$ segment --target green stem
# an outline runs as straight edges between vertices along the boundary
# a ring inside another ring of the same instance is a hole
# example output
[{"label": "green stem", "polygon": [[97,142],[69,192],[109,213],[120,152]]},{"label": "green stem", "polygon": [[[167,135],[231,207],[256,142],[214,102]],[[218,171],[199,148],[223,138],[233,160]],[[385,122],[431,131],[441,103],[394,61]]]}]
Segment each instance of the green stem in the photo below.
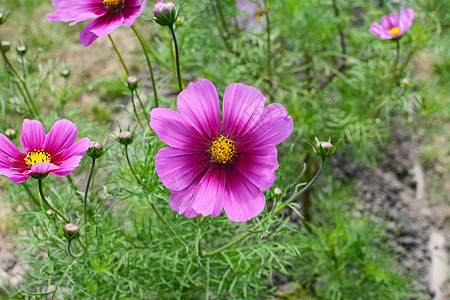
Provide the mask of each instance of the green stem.
[{"label": "green stem", "polygon": [[139,41],[144,53],[148,67],[150,73],[152,84],[155,101],[155,107],[159,106],[155,80],[153,70],[148,53],[149,52],[149,48],[145,41],[137,29],[134,24],[131,27],[133,30]]},{"label": "green stem", "polygon": [[271,24],[269,14],[270,11],[269,6],[269,0],[264,1],[265,5],[266,23],[267,44],[267,68],[268,76],[269,90],[271,90],[272,84],[272,59],[271,38]]},{"label": "green stem", "polygon": [[173,229],[172,227],[168,226],[168,223],[163,216],[154,203],[151,202],[149,198],[149,202],[155,212],[164,225],[166,225],[168,229],[174,236],[179,242],[182,246],[186,246],[186,242],[183,241],[177,234]]},{"label": "green stem", "polygon": [[38,182],[39,190],[41,198],[45,205],[63,219],[66,223],[68,223],[70,222],[68,218],[64,216],[61,212],[50,204],[45,197],[42,187],[42,179],[40,178],[39,177]]},{"label": "green stem", "polygon": [[144,113],[145,117],[147,121],[148,126],[150,122],[150,118],[149,113],[146,113],[146,111],[142,101],[137,90],[135,90],[136,96],[140,104],[140,106],[142,110]]},{"label": "green stem", "polygon": [[175,49],[176,59],[177,75],[179,91],[181,92],[183,90],[183,86],[182,84],[180,67],[179,56],[179,50],[177,41],[174,29],[172,25],[170,25],[169,28],[171,32],[173,38]]},{"label": "green stem", "polygon": [[222,30],[218,25],[216,25],[222,39],[225,45],[225,46],[229,52],[235,55],[237,55],[237,53],[233,51],[228,39],[230,37],[230,33],[228,29],[227,24],[225,20],[222,8],[219,1],[218,0],[214,0],[215,4],[214,5],[213,0],[211,0],[211,6],[213,10],[216,6],[220,22],[222,26]]},{"label": "green stem", "polygon": [[128,145],[125,145],[125,153],[126,159],[130,169],[136,180],[139,185],[140,185],[140,181],[132,166],[131,162],[129,158],[128,151]]},{"label": "green stem", "polygon": [[130,74],[130,73],[124,61],[120,52],[116,46],[110,34],[109,33],[108,37],[121,63],[125,71],[127,76]]},{"label": "green stem", "polygon": [[131,100],[133,108],[136,118],[142,129],[143,131],[144,129],[144,127],[139,116],[135,105],[134,98],[134,90],[131,90]]},{"label": "green stem", "polygon": [[[88,194],[90,186],[91,180],[93,176],[96,158],[92,158],[92,162],[86,185],[86,187],[84,195],[83,206],[84,219],[85,227],[88,223],[87,205],[88,199]],[[85,241],[86,245],[89,245],[88,237],[86,233],[85,237]]]},{"label": "green stem", "polygon": [[70,238],[67,245],[67,251],[69,255],[75,258],[78,258],[82,256],[83,252],[77,255],[72,253],[74,252],[71,251],[71,244],[72,240]]},{"label": "green stem", "polygon": [[[203,258],[215,255],[229,248],[242,241],[253,233],[253,232],[261,230],[263,225],[268,221],[271,217],[276,215],[282,210],[297,199],[301,195],[319,178],[323,171],[325,165],[326,157],[322,157],[321,166],[319,170],[315,175],[311,181],[297,193],[290,198],[286,201],[282,203],[271,213],[263,220],[258,224],[253,227],[254,228],[249,229],[247,233],[243,234],[236,239],[215,250],[209,252],[205,252],[200,250],[202,246],[198,245],[199,252],[199,256]],[[200,238],[197,242],[200,243]]]},{"label": "green stem", "polygon": [[392,90],[393,88],[397,78],[397,71],[400,53],[400,43],[398,37],[396,40],[396,57],[393,68],[392,72],[392,76],[390,86],[387,94],[389,98],[390,94],[391,96]]},{"label": "green stem", "polygon": [[26,69],[26,65],[24,56],[21,56],[22,68],[23,76],[25,79],[27,74]]}]

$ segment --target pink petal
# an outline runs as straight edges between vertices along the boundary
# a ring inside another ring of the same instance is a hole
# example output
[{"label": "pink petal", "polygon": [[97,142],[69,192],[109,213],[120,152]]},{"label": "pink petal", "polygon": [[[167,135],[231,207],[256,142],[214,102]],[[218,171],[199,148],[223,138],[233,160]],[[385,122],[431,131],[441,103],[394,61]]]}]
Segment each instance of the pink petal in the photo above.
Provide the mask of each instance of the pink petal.
[{"label": "pink petal", "polygon": [[276,178],[274,171],[279,167],[277,160],[277,149],[273,144],[259,148],[254,148],[238,155],[235,166],[248,180],[262,190],[266,190],[271,188]]},{"label": "pink petal", "polygon": [[210,162],[210,158],[204,153],[197,151],[183,150],[170,147],[166,147],[159,150],[156,156],[155,163],[157,173],[166,188],[172,191],[180,191],[184,189],[200,178],[206,170]]},{"label": "pink petal", "polygon": [[390,30],[392,27],[396,27],[394,26],[392,26],[388,16],[383,16],[381,19],[381,24],[382,28],[386,30]]},{"label": "pink petal", "polygon": [[49,132],[43,144],[43,148],[45,152],[49,153],[53,158],[62,151],[70,147],[76,140],[77,132],[77,128],[75,124],[67,120],[62,119],[55,122]]},{"label": "pink petal", "polygon": [[72,172],[76,168],[89,147],[89,138],[83,138],[78,141],[65,150],[64,150],[56,157],[52,159],[52,163],[58,165],[60,168],[52,173],[57,177],[66,176]]},{"label": "pink petal", "polygon": [[389,19],[392,27],[387,29],[390,29],[394,27],[398,27],[399,25],[399,17],[397,13],[396,12],[392,12],[389,16]]},{"label": "pink petal", "polygon": [[150,112],[151,118],[150,125],[151,127],[162,141],[175,148],[190,150],[204,151],[208,149],[210,141],[203,139],[198,131],[178,113],[172,110],[165,108],[155,108]]},{"label": "pink petal", "polygon": [[50,13],[45,15],[47,19],[51,21],[52,22],[61,22],[60,18],[56,12],[54,13]]},{"label": "pink petal", "polygon": [[102,38],[106,36],[116,29],[122,24],[123,24],[124,18],[122,14],[116,13],[108,13],[90,22],[83,30],[84,30],[89,26],[90,31],[97,36]]},{"label": "pink petal", "polygon": [[78,22],[97,17],[101,16],[107,13],[107,7],[103,4],[103,0],[79,0],[75,1],[71,0],[61,0],[56,10],[56,11],[61,21],[65,22],[74,21],[72,25]]},{"label": "pink petal", "polygon": [[19,150],[7,137],[0,133],[0,175],[4,175],[8,177],[13,182],[23,182],[27,180],[29,176],[22,173],[29,168],[24,159],[26,155],[23,151]]},{"label": "pink petal", "polygon": [[25,119],[23,122],[22,131],[20,137],[21,144],[23,148],[26,152],[34,151],[35,149],[39,150],[43,149],[44,144],[46,137],[45,131],[43,126],[41,122],[34,120]]},{"label": "pink petal", "polygon": [[197,190],[198,180],[197,183],[192,185],[181,191],[175,192],[172,193],[169,200],[169,204],[173,211],[177,211],[180,214],[182,214],[188,218],[192,218],[200,215],[192,208],[193,202],[193,197]]},{"label": "pink petal", "polygon": [[194,200],[193,209],[204,216],[211,215],[214,217],[218,216],[222,212],[224,205],[224,201],[226,201],[225,191],[226,179],[226,169],[222,167],[212,164],[208,170],[208,171],[203,177],[198,185],[196,194],[194,196]]},{"label": "pink petal", "polygon": [[1,165],[0,168],[0,175],[3,175],[8,177],[11,181],[15,183],[19,183],[27,181],[29,177],[29,174],[27,174],[20,172],[16,170],[4,169]]},{"label": "pink petal", "polygon": [[413,20],[414,16],[414,10],[412,9],[408,9],[400,8],[401,12],[399,24],[399,35],[403,35],[412,25]]},{"label": "pink petal", "polygon": [[146,1],[143,1],[142,5],[138,4],[141,2],[139,0],[135,0],[133,1],[128,1],[129,3],[125,2],[125,7],[123,8],[121,12],[124,18],[123,24],[126,26],[130,27],[135,21],[142,13],[145,8],[146,4]]},{"label": "pink petal", "polygon": [[43,174],[48,173],[58,169],[59,167],[51,163],[43,162],[42,163],[38,163],[34,164],[31,168],[31,172],[29,173],[36,174],[34,173]]},{"label": "pink petal", "polygon": [[239,83],[235,83],[228,86],[226,89],[223,101],[223,132],[225,136],[233,140],[237,136],[244,134],[257,122],[264,108],[265,98],[259,90],[253,87],[247,86]]},{"label": "pink petal", "polygon": [[194,83],[190,83],[187,88],[178,95],[177,102],[177,107],[182,116],[199,131],[203,138],[207,140],[212,140],[220,136],[221,130],[220,106],[216,88],[208,79],[201,79]]},{"label": "pink petal", "polygon": [[263,112],[257,123],[244,135],[235,140],[238,146],[239,151],[244,151],[244,149],[255,148],[267,145],[276,145],[280,143],[288,137],[289,137],[293,130],[294,125],[291,117],[287,115],[287,111],[283,105],[276,103],[266,106]]},{"label": "pink petal", "polygon": [[265,198],[260,189],[253,184],[235,168],[229,168],[227,173],[226,192],[226,196],[224,204],[225,213],[230,220],[237,222],[247,221],[255,217],[261,213],[265,206]]}]

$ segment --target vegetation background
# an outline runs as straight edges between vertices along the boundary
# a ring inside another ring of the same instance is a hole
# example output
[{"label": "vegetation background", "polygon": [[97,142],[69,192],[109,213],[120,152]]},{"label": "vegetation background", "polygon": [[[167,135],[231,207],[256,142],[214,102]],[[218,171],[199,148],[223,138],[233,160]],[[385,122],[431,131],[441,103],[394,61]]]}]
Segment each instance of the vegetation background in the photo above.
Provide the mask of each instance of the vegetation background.
[{"label": "vegetation background", "polygon": [[[176,29],[181,55],[181,67],[184,80],[189,83],[204,77],[214,82],[221,96],[227,84],[238,82],[257,87],[272,102],[283,103],[295,121],[294,134],[278,148],[280,167],[274,187],[266,193],[268,211],[246,224],[237,224],[224,217],[186,220],[168,207],[168,192],[159,181],[154,168],[154,156],[163,145],[151,130],[137,129],[135,141],[128,149],[136,171],[146,182],[138,185],[125,162],[124,150],[110,134],[136,126],[124,72],[108,38],[100,39],[84,49],[77,35],[83,26],[49,22],[44,15],[54,11],[50,0],[0,0],[0,11],[11,11],[7,22],[0,27],[0,40],[12,42],[8,54],[20,70],[23,62],[14,49],[19,45],[26,45],[25,68],[29,85],[46,129],[57,119],[68,118],[78,125],[78,136],[101,140],[109,149],[99,161],[91,192],[90,226],[81,229],[91,237],[90,253],[77,259],[68,257],[60,227],[48,218],[41,206],[35,181],[14,185],[5,177],[0,178],[0,248],[14,253],[19,275],[15,281],[8,277],[0,282],[0,291],[5,298],[47,297],[52,299],[119,298],[235,299],[270,298],[297,299],[429,299],[434,291],[415,282],[422,275],[418,264],[432,265],[430,256],[409,266],[401,264],[405,251],[393,246],[400,232],[389,233],[391,223],[401,222],[405,215],[388,221],[372,209],[366,209],[383,190],[382,184],[372,197],[361,196],[356,175],[359,166],[388,170],[407,178],[414,177],[413,161],[404,165],[391,157],[397,152],[406,159],[417,160],[424,173],[423,180],[411,184],[415,192],[422,183],[421,208],[438,207],[443,232],[448,236],[449,174],[449,105],[448,88],[450,63],[449,36],[450,7],[443,0],[391,1],[293,0],[265,1],[251,26],[238,29],[236,17],[242,15],[232,0],[211,1],[203,0],[187,1]],[[274,201],[280,201],[311,178],[318,168],[318,160],[304,140],[316,137],[342,142],[317,185],[298,202],[274,217],[248,239],[217,255],[203,258],[199,255],[198,242],[207,252],[217,248],[267,218]],[[152,58],[163,107],[175,108],[177,91],[172,41],[169,30],[151,22],[153,1],[147,1],[147,8],[136,23],[153,52]],[[401,40],[400,75],[391,92],[387,92],[395,56],[395,42],[380,40],[369,32],[370,23],[401,7],[412,7],[416,11],[413,26]],[[48,176],[45,185],[49,199],[77,221],[83,220],[81,195],[90,165],[89,157],[85,157],[70,179]],[[139,113],[144,121],[153,104],[152,88],[138,40],[130,29],[122,26],[111,34],[132,74],[140,78],[140,93],[147,108]],[[19,133],[22,120],[31,116],[5,70],[0,75],[0,133],[11,127]],[[417,155],[412,158],[400,148],[405,133]],[[169,224],[162,223],[155,211],[156,206]],[[68,80],[59,74],[71,70]],[[282,195],[274,194],[275,187],[282,189]],[[377,179],[369,176],[367,184]]]}]

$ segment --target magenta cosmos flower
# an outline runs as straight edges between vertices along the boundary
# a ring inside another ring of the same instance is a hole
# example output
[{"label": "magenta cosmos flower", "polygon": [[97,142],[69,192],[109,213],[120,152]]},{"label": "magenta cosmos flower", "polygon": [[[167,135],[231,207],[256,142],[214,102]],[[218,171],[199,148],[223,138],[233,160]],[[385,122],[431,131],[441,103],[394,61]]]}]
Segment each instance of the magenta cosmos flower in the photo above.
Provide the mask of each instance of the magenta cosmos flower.
[{"label": "magenta cosmos flower", "polygon": [[236,18],[238,28],[242,30],[250,30],[254,32],[254,33],[258,33],[262,31],[262,24],[259,19],[264,15],[260,8],[265,6],[263,0],[259,0],[259,4],[250,1],[240,0],[236,2],[236,6],[240,11],[239,15]]},{"label": "magenta cosmos flower", "polygon": [[392,12],[389,16],[383,16],[381,19],[381,26],[377,21],[373,22],[370,28],[370,32],[374,35],[378,37],[383,40],[389,39],[393,39],[403,35],[412,25],[414,17],[414,9],[408,9],[400,8],[400,17],[396,12]]},{"label": "magenta cosmos flower", "polygon": [[54,124],[47,135],[42,124],[40,121],[24,119],[20,139],[21,144],[24,151],[19,150],[5,135],[0,134],[0,174],[8,177],[13,182],[24,182],[32,175],[52,173],[56,176],[67,176],[78,166],[81,159],[89,147],[89,138],[83,138],[76,142],[77,132],[77,127],[71,122],[67,120],[60,120],[54,123]]},{"label": "magenta cosmos flower", "polygon": [[123,24],[129,27],[133,24],[137,17],[139,17],[145,8],[146,0],[141,3],[141,0],[51,0],[56,9],[56,13],[47,14],[46,17],[53,22],[71,22],[70,26],[82,21],[90,19],[94,19],[86,25],[84,29],[80,32],[80,41],[85,47],[90,45],[99,37],[103,38]]},{"label": "magenta cosmos flower", "polygon": [[155,132],[169,147],[162,148],[156,155],[156,170],[163,184],[172,192],[169,202],[172,209],[188,217],[194,217],[200,214],[217,216],[224,210],[229,219],[237,222],[246,221],[258,215],[265,208],[265,198],[261,190],[270,189],[276,178],[274,172],[278,167],[276,145],[286,139],[293,131],[293,121],[282,104],[271,104],[264,108],[266,99],[258,89],[238,83],[228,85],[223,100],[223,124],[221,120],[221,114],[218,95],[215,86],[207,79],[201,79],[196,83],[192,83],[178,95],[177,106],[180,113],[164,108],[156,108],[151,111],[151,127]]}]

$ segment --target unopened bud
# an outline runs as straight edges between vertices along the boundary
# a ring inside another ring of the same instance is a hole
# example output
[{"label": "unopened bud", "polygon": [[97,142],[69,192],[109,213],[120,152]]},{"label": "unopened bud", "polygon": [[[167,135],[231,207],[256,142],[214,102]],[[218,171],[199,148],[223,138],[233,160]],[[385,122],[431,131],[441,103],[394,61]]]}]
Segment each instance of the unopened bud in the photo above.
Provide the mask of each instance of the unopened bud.
[{"label": "unopened bud", "polygon": [[64,78],[64,79],[68,79],[70,76],[70,71],[69,69],[65,69],[60,72],[60,76]]},{"label": "unopened bud", "polygon": [[138,86],[139,81],[137,77],[135,76],[129,76],[127,79],[127,84],[129,89],[132,90],[136,90],[136,89]]},{"label": "unopened bud", "polygon": [[64,230],[67,234],[69,238],[74,236],[75,234],[79,232],[79,228],[80,229],[78,225],[71,223],[69,223],[64,226]]},{"label": "unopened bud", "polygon": [[321,141],[322,142],[318,142],[316,145],[316,147],[320,149],[321,147],[326,150],[330,149],[334,146],[329,142]]},{"label": "unopened bud", "polygon": [[0,25],[4,24],[6,21],[8,17],[9,13],[9,11],[5,12],[7,13],[0,12]]},{"label": "unopened bud", "polygon": [[86,153],[87,153],[87,155],[93,158],[98,158],[102,156],[104,152],[103,149],[103,145],[101,142],[95,141],[90,141],[89,143],[89,147]]},{"label": "unopened bud", "polygon": [[406,77],[401,80],[401,84],[406,87],[412,86],[411,85],[412,83],[411,78],[407,77]]},{"label": "unopened bud", "polygon": [[128,145],[132,143],[133,141],[133,133],[132,133],[128,131],[123,131],[121,132],[120,132],[117,138],[118,142],[123,145]]},{"label": "unopened bud", "polygon": [[275,196],[276,194],[277,196],[282,194],[282,190],[281,189],[277,187],[277,188],[274,189]]},{"label": "unopened bud", "polygon": [[17,46],[16,49],[17,54],[21,56],[24,56],[27,52],[27,47],[25,46]]},{"label": "unopened bud", "polygon": [[53,218],[57,215],[50,209],[46,211],[47,216],[50,216],[48,217]]},{"label": "unopened bud", "polygon": [[14,129],[8,128],[10,129],[6,129],[5,134],[10,140],[14,140],[16,138],[17,134],[17,133]]},{"label": "unopened bud", "polygon": [[177,21],[178,15],[175,6],[172,2],[168,1],[170,2],[163,3],[163,0],[158,0],[158,1],[155,5],[153,11],[153,13],[155,17],[154,21],[158,23],[159,25],[164,26],[171,26]]},{"label": "unopened bud", "polygon": [[8,41],[1,41],[1,46],[5,52],[5,53],[9,51],[11,47],[11,43]]}]

